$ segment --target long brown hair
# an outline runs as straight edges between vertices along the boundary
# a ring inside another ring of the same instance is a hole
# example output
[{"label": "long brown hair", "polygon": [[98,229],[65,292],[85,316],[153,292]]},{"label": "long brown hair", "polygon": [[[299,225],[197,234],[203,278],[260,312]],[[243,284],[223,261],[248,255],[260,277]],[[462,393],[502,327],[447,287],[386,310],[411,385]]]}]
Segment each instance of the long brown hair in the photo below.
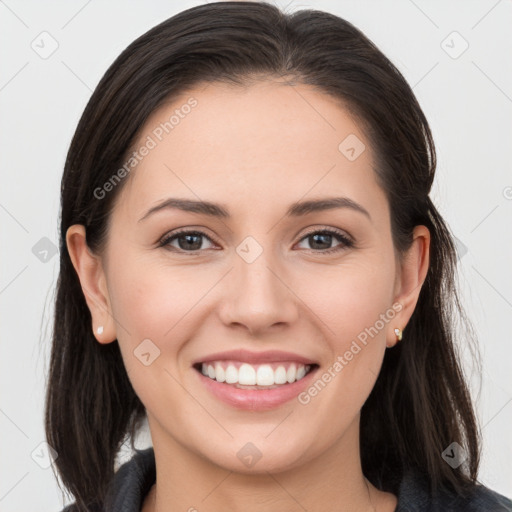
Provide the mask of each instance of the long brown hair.
[{"label": "long brown hair", "polygon": [[[163,104],[199,82],[220,82],[243,85],[255,77],[289,77],[292,82],[307,84],[342,101],[358,118],[377,158],[376,176],[389,201],[393,242],[400,255],[411,246],[413,227],[425,224],[431,232],[430,266],[416,308],[404,332],[404,341],[386,352],[379,377],[361,412],[361,455],[364,474],[379,488],[396,493],[404,472],[414,470],[425,474],[433,493],[448,488],[460,494],[477,482],[479,439],[473,408],[456,351],[454,322],[457,317],[466,325],[463,343],[472,343],[473,331],[460,304],[455,284],[457,259],[452,234],[429,197],[436,166],[436,154],[429,125],[411,89],[399,71],[360,30],[338,16],[312,9],[287,14],[271,4],[255,2],[218,2],[190,8],[156,26],[130,44],[107,70],[91,97],[80,120],[68,152],[61,184],[60,259],[45,415],[47,442],[59,453],[55,464],[65,488],[75,497],[77,511],[101,509],[121,443],[134,437],[146,410],[130,384],[117,342],[104,345],[95,340],[91,326],[91,316],[66,246],[66,231],[72,224],[84,224],[89,248],[99,254],[107,237],[110,214],[123,182],[101,200],[93,194],[122,166],[131,145],[150,114]],[[440,455],[454,441],[467,450],[467,462],[453,470]]]}]

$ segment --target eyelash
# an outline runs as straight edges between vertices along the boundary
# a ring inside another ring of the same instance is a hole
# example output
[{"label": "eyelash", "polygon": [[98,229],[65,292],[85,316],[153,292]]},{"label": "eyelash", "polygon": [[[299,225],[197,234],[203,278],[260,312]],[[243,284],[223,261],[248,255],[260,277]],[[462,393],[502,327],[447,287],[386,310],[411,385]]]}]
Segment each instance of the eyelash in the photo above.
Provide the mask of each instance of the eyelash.
[{"label": "eyelash", "polygon": [[[355,246],[355,242],[340,231],[331,228],[329,229],[319,229],[306,233],[299,241],[299,242],[315,234],[325,234],[334,236],[342,243],[335,247],[326,250],[316,249],[310,249],[311,252],[325,254],[330,254],[341,251],[345,248],[351,248]],[[192,254],[202,252],[202,250],[188,251],[169,246],[170,242],[178,238],[183,235],[190,235],[203,236],[213,243],[217,243],[213,238],[200,231],[183,229],[164,236],[159,242],[158,247],[164,247],[177,252]]]}]

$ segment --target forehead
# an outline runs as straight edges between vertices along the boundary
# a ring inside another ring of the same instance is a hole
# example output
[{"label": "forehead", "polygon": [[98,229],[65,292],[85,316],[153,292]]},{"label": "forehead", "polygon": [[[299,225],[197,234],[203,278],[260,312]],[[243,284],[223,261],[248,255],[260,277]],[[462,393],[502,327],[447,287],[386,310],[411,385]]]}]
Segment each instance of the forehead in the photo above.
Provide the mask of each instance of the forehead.
[{"label": "forehead", "polygon": [[[293,86],[267,81],[244,87],[214,83],[202,84],[165,103],[149,117],[132,148],[142,153],[121,194],[130,205],[130,211],[139,213],[148,204],[164,199],[168,195],[226,202],[255,210],[298,200],[307,194],[312,196],[338,193],[363,202],[365,196],[373,200],[382,195],[374,176],[372,151],[362,129],[341,102],[306,85],[298,84]],[[143,146],[151,149],[140,151]]]}]

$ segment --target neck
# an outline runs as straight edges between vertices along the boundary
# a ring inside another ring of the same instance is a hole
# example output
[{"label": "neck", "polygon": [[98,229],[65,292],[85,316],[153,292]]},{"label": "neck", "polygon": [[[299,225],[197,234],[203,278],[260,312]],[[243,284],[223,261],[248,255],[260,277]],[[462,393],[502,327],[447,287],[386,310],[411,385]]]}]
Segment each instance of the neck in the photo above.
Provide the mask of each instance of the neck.
[{"label": "neck", "polygon": [[334,446],[329,446],[320,456],[292,464],[287,470],[265,470],[260,468],[259,472],[241,473],[217,465],[185,447],[159,428],[157,422],[152,423],[150,418],[150,424],[155,456],[157,481],[146,498],[141,512],[162,512],[170,510],[199,511],[207,509],[212,512],[222,512],[226,510],[250,512],[261,512],[276,508],[283,512],[295,512],[301,508],[309,511],[386,512],[395,510],[396,498],[392,495],[379,491],[366,480],[362,472],[359,453],[359,419],[355,422]]}]

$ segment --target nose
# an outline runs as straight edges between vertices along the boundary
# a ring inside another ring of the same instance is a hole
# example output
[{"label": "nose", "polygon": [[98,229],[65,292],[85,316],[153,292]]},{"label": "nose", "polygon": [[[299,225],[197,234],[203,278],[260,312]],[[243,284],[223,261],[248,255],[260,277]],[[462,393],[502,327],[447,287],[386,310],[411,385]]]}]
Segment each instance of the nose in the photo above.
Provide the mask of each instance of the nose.
[{"label": "nose", "polygon": [[245,328],[251,335],[256,335],[274,327],[280,326],[282,328],[293,323],[299,316],[300,300],[294,292],[290,280],[289,275],[276,260],[266,256],[271,251],[263,251],[254,261],[249,262],[235,254],[234,267],[224,281],[223,301],[220,308],[220,317],[224,324],[231,327],[235,325],[241,328]]}]

